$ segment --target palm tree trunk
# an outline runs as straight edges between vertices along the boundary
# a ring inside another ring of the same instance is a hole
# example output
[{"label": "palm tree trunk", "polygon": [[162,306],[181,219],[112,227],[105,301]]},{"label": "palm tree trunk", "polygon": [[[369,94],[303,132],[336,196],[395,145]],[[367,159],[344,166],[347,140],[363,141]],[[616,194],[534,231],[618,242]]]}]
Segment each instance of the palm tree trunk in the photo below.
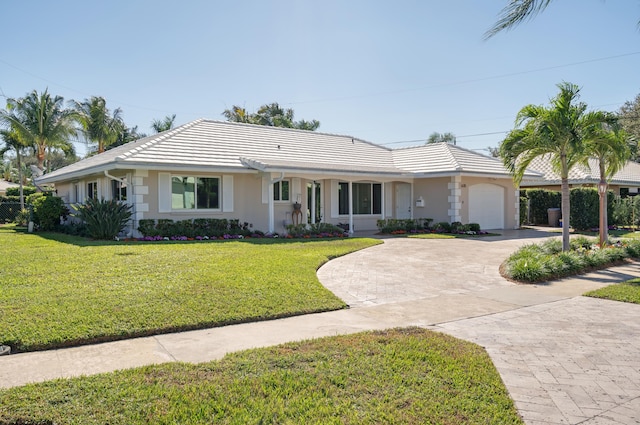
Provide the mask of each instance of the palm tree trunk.
[{"label": "palm tree trunk", "polygon": [[568,178],[564,177],[563,176],[561,186],[561,199],[562,231],[562,251],[570,251],[570,235],[569,231],[570,227],[569,219],[570,213],[570,193],[569,189]]},{"label": "palm tree trunk", "polygon": [[37,148],[37,152],[36,156],[37,158],[38,168],[42,171],[44,171],[44,163],[46,154],[45,153],[45,146],[43,145],[38,145]]},{"label": "palm tree trunk", "polygon": [[20,200],[20,207],[21,211],[24,210],[24,199],[23,182],[22,167],[21,160],[21,156],[19,148],[16,151],[17,160],[18,168],[19,188]]}]

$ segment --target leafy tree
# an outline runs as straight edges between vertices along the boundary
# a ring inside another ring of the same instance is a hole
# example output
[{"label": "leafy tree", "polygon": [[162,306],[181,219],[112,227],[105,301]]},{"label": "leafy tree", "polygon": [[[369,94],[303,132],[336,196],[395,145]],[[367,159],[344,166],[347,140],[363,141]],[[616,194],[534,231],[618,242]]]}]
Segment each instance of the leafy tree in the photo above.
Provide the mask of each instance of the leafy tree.
[{"label": "leafy tree", "polygon": [[170,116],[168,115],[163,118],[164,119],[158,120],[156,119],[152,121],[151,126],[152,130],[157,134],[162,132],[167,131],[173,128],[176,117],[176,113]]},{"label": "leafy tree", "polygon": [[[595,127],[593,133],[588,136],[586,143],[585,155],[582,162],[587,163],[589,158],[594,157],[598,162],[600,180],[600,184],[606,187],[613,176],[624,167],[631,154],[628,142],[628,135],[623,131],[619,130],[616,115],[603,113],[608,122],[598,127]],[[606,190],[599,193],[600,197],[600,220],[599,229],[600,245],[604,246],[608,238],[607,194]]]},{"label": "leafy tree", "polygon": [[147,135],[143,133],[138,133],[138,126],[130,127],[130,128],[125,125],[121,130],[115,142],[106,148],[108,150],[142,138],[147,137]]},{"label": "leafy tree", "polygon": [[456,138],[454,134],[449,132],[445,133],[432,132],[434,133],[430,134],[427,140],[427,144],[435,143],[439,143],[443,142],[451,144],[456,145]]},{"label": "leafy tree", "polygon": [[104,152],[106,147],[115,143],[124,126],[121,116],[122,112],[120,108],[116,108],[112,115],[106,105],[106,101],[103,97],[93,96],[89,99],[86,99],[82,102],[71,101],[73,108],[78,112],[78,120],[82,127],[82,131],[86,139],[97,145],[98,154]]},{"label": "leafy tree", "polygon": [[619,122],[622,128],[629,136],[628,140],[631,151],[631,159],[637,161],[639,160],[638,143],[640,140],[640,94],[638,94],[633,101],[629,101],[625,102],[618,112]]},{"label": "leafy tree", "polygon": [[10,127],[16,132],[23,143],[34,148],[38,162],[38,168],[43,171],[46,153],[58,148],[67,154],[73,154],[73,146],[69,140],[76,132],[74,125],[78,118],[77,112],[62,107],[64,99],[60,96],[52,97],[46,89],[42,94],[34,90],[23,98],[15,99],[11,98],[7,99],[7,110],[0,110],[0,122]]},{"label": "leafy tree", "polygon": [[291,128],[314,131],[320,126],[320,122],[316,120],[306,121],[307,120],[294,121],[294,111],[290,108],[284,109],[276,102],[262,105],[255,114],[248,113],[246,109],[235,105],[230,109],[226,109],[222,114],[228,121],[233,122],[249,123],[259,125]]},{"label": "leafy tree", "polygon": [[570,206],[568,175],[571,168],[583,160],[586,154],[585,143],[604,124],[610,123],[611,115],[604,112],[586,112],[587,105],[578,101],[580,88],[576,85],[565,82],[557,85],[560,91],[550,102],[550,107],[527,105],[518,112],[516,119],[516,128],[510,132],[500,146],[500,155],[506,168],[513,174],[515,183],[519,185],[527,168],[533,159],[545,155],[549,156],[554,169],[561,176],[561,207],[563,220],[562,239],[564,252],[569,250],[569,228]]},{"label": "leafy tree", "polygon": [[4,156],[5,153],[11,150],[13,150],[16,154],[18,174],[20,205],[20,210],[24,209],[24,195],[23,184],[22,161],[22,152],[25,146],[15,130],[0,130],[0,136],[4,142],[4,147],[0,151],[0,157]]}]

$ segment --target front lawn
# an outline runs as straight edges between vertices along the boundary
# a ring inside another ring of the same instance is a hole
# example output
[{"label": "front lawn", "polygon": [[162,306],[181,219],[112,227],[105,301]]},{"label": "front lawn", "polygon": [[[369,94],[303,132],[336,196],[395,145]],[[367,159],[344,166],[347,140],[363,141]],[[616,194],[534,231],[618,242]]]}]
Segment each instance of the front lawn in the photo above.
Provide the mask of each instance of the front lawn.
[{"label": "front lawn", "polygon": [[619,284],[610,285],[600,289],[588,292],[583,295],[587,296],[625,302],[640,304],[640,279],[636,278]]},{"label": "front lawn", "polygon": [[172,363],[68,380],[58,380],[0,391],[0,423],[15,424],[147,424],[210,424],[269,424],[273,423],[314,424],[522,424],[512,401],[488,355],[480,346],[416,327],[327,338],[229,354],[221,360],[197,365]]},{"label": "front lawn", "polygon": [[13,351],[30,351],[138,336],[275,318],[344,308],[346,304],[318,283],[316,269],[329,259],[379,243],[372,239],[355,238],[301,242],[264,239],[240,242],[96,242],[71,236],[51,233],[28,234],[11,227],[0,227],[0,343],[11,346]]}]

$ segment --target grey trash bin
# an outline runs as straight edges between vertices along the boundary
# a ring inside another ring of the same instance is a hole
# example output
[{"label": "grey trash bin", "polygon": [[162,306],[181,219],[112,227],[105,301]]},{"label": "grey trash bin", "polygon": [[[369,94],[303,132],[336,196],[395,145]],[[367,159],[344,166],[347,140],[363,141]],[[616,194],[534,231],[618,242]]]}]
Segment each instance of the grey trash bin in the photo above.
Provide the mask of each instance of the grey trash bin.
[{"label": "grey trash bin", "polygon": [[547,210],[548,214],[548,224],[551,226],[556,227],[560,227],[561,208],[550,208]]}]

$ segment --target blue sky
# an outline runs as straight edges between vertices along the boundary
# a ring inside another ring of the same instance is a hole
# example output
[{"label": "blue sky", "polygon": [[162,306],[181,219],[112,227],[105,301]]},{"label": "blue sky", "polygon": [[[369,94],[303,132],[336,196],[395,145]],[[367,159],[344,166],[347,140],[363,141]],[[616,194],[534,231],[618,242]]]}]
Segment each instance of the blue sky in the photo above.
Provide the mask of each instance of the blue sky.
[{"label": "blue sky", "polygon": [[420,144],[433,132],[453,132],[463,148],[480,149],[498,145],[512,125],[517,111],[526,104],[546,104],[557,92],[556,84],[566,80],[582,87],[582,100],[593,109],[614,111],[640,93],[640,1],[556,0],[538,17],[485,42],[482,34],[491,27],[507,0],[396,0],[392,1],[360,0],[135,1],[112,0],[108,2],[25,0],[3,2],[1,30],[5,41],[0,51],[0,95],[20,98],[35,88],[80,101],[93,95],[104,96],[110,108],[122,107],[125,123],[149,134],[151,120],[175,113],[179,125],[197,118],[223,119],[221,112],[235,104],[253,111],[263,104],[274,102],[295,109],[296,119],[318,119],[321,132],[344,134],[392,147]]}]

